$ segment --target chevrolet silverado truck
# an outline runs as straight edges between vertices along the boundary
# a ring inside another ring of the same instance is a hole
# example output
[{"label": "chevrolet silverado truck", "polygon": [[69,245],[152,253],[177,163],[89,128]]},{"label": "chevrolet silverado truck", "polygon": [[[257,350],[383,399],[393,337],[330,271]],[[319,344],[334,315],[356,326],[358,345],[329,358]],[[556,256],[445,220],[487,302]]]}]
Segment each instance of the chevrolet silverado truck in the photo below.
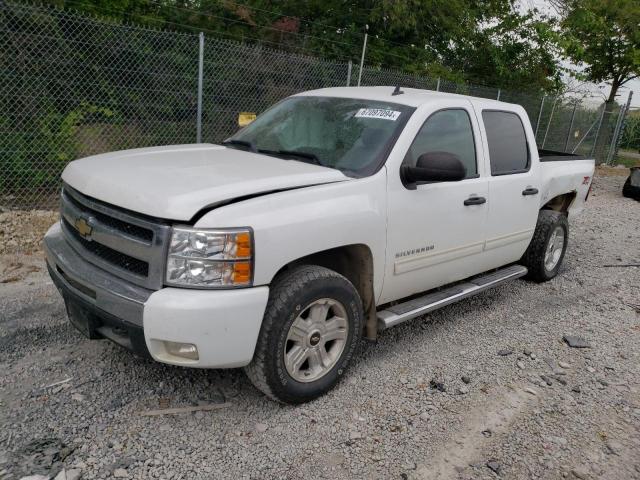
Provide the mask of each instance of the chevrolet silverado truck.
[{"label": "chevrolet silverado truck", "polygon": [[387,87],[321,89],[294,95],[276,104],[220,145],[200,144],[145,148],[98,155],[71,162],[62,173],[61,218],[47,233],[44,242],[50,275],[63,296],[71,323],[89,338],[105,338],[163,363],[187,367],[216,368],[243,367],[254,385],[272,399],[291,404],[309,401],[328,391],[343,376],[362,338],[374,340],[380,331],[522,276],[540,282],[556,277],[568,244],[568,218],[583,210],[594,170],[594,160],[559,152],[539,151],[525,110],[518,105],[451,94]]}]

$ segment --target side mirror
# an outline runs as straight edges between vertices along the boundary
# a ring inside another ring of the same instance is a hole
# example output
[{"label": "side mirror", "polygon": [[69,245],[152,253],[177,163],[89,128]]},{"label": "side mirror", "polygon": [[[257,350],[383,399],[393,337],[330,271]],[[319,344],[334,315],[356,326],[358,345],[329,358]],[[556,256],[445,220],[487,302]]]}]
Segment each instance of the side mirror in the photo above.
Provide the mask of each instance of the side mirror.
[{"label": "side mirror", "polygon": [[455,181],[463,180],[466,176],[466,169],[457,155],[446,152],[429,152],[419,156],[415,167],[411,166],[403,166],[401,172],[403,182],[407,188],[414,189],[418,183],[432,182]]}]

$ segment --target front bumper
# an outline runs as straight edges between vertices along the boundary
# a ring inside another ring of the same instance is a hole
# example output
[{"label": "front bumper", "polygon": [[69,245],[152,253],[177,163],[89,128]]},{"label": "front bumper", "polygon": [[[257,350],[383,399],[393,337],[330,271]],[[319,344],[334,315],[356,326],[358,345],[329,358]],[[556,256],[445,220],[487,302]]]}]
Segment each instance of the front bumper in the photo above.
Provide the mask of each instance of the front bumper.
[{"label": "front bumper", "polygon": [[[45,235],[44,244],[50,276],[65,300],[69,316],[73,324],[90,338],[107,338],[142,355],[149,355],[159,362],[177,365],[206,368],[224,368],[244,366],[252,359],[269,293],[267,286],[232,290],[200,290],[173,288],[165,288],[155,291],[136,286],[117,277],[82,259],[66,240],[59,224],[54,224]],[[195,360],[171,354],[167,350],[165,341],[196,345],[199,359]]]}]

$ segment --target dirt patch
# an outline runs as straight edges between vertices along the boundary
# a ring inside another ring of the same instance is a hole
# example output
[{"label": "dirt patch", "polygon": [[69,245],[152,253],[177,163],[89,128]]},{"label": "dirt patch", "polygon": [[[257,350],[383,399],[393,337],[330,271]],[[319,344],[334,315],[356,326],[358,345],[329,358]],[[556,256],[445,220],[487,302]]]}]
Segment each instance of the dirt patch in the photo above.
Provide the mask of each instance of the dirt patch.
[{"label": "dirt patch", "polygon": [[60,214],[56,211],[39,210],[25,211],[21,211],[7,211],[0,213],[0,255],[21,253],[24,254],[31,254],[43,251],[41,245],[44,235],[50,226],[58,220]]},{"label": "dirt patch", "polygon": [[[481,405],[466,412],[461,419],[461,428],[457,429],[451,440],[438,449],[437,453],[426,461],[424,465],[419,465],[412,479],[454,480],[471,465],[483,465],[483,455],[491,443],[495,443],[495,438],[510,430],[517,416],[535,407],[539,403],[538,398],[521,387],[502,387]],[[500,467],[494,467],[498,472]]]},{"label": "dirt patch", "polygon": [[627,177],[631,171],[627,168],[619,165],[614,167],[610,166],[602,165],[598,165],[596,168],[595,175],[603,177],[622,176]]},{"label": "dirt patch", "polygon": [[43,255],[29,255],[13,254],[11,255],[0,255],[0,287],[3,287],[29,280],[30,281],[37,279],[47,270],[43,261]]}]

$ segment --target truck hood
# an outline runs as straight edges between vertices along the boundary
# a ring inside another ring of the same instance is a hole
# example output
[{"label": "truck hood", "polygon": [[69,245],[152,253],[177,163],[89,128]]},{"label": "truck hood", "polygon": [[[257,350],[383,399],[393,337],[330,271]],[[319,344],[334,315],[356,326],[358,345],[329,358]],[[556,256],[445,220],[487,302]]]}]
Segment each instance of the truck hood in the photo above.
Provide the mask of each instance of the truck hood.
[{"label": "truck hood", "polygon": [[122,151],[93,156],[71,162],[65,169],[62,175],[64,182],[87,196],[133,211],[159,218],[187,221],[201,210],[236,198],[300,187],[349,180],[347,176],[337,170],[293,160],[286,160],[210,144],[197,144],[147,148]]}]

